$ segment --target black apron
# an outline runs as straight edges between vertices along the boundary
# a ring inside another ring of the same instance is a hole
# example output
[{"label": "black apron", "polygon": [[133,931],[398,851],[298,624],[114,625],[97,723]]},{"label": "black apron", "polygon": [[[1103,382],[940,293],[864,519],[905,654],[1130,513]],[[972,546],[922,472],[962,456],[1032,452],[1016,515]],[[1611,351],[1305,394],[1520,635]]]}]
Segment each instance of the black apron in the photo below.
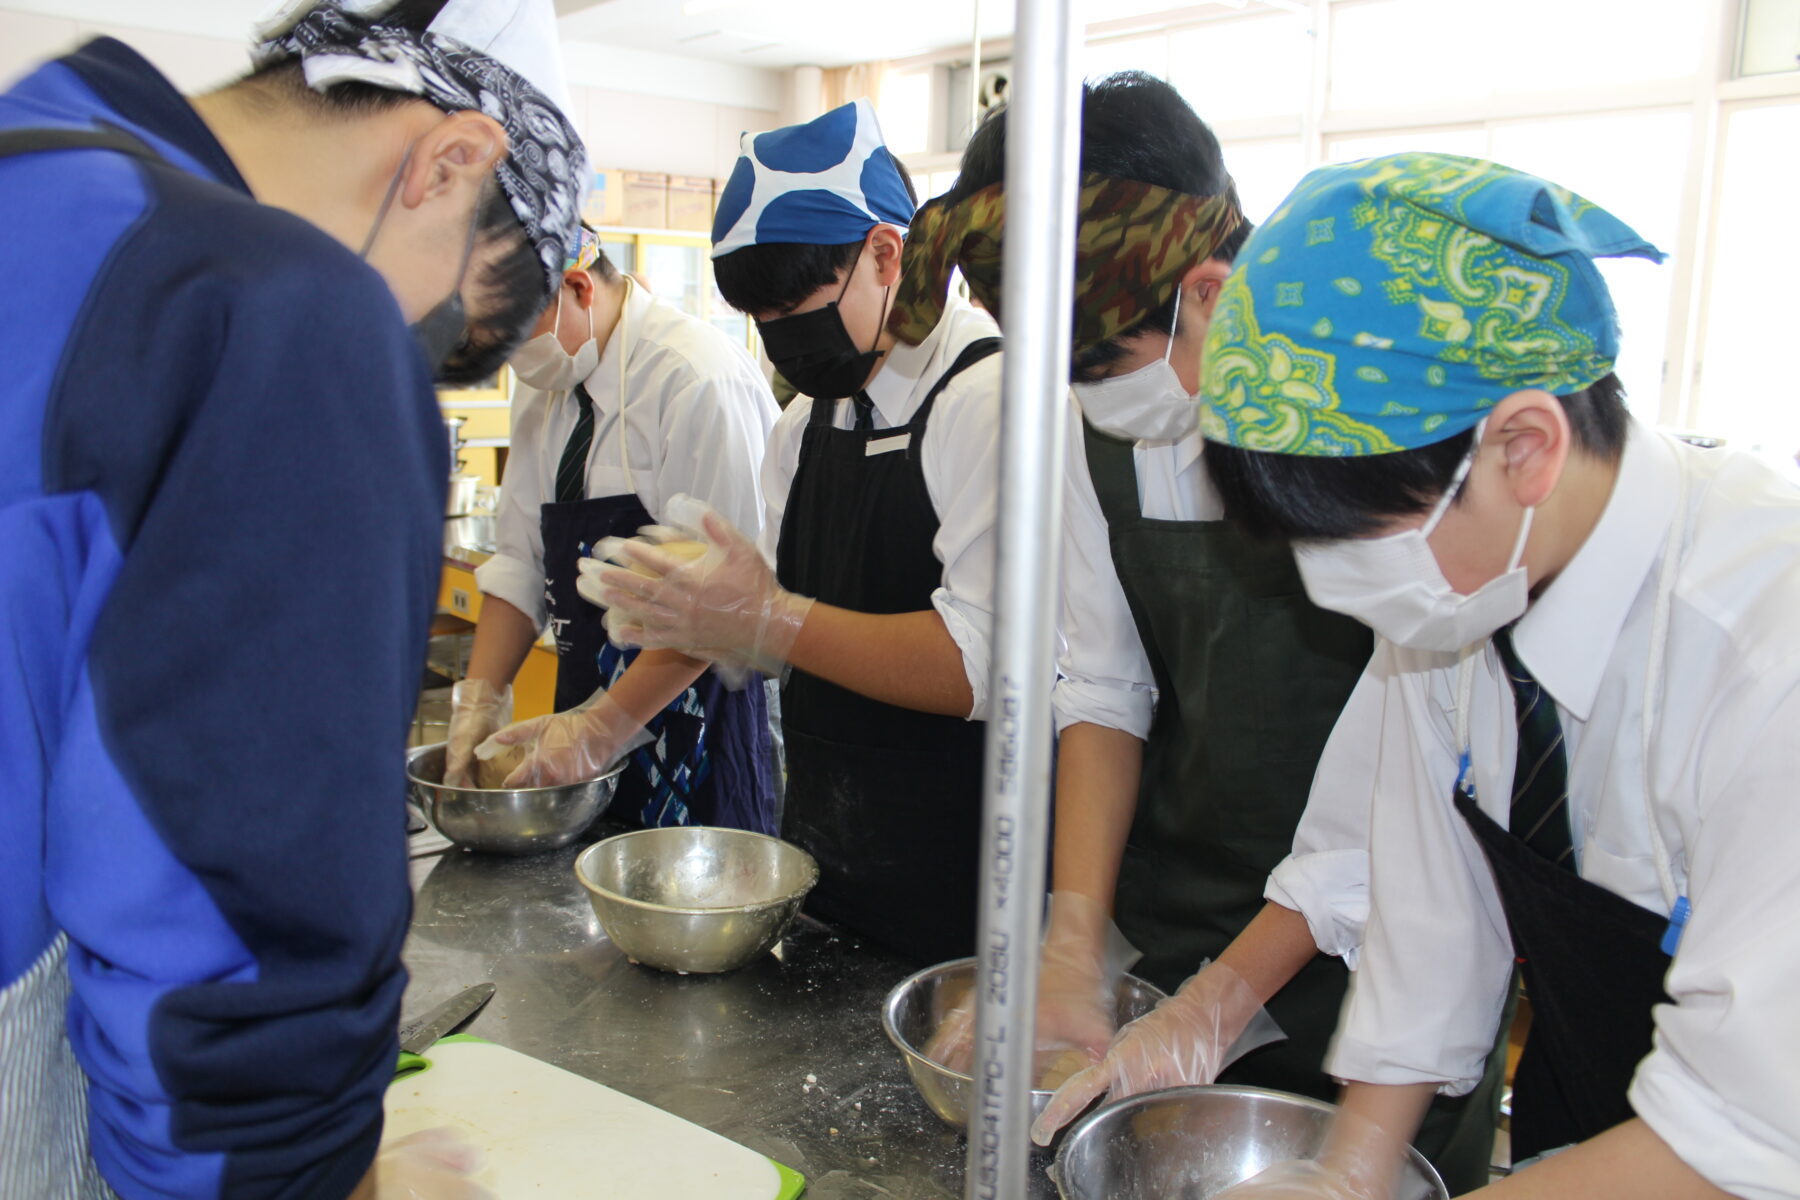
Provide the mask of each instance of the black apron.
[{"label": "black apron", "polygon": [[[773,834],[775,806],[766,700],[761,685],[730,692],[709,669],[648,724],[653,740],[632,752],[611,812],[649,827],[676,825],[719,825]],[[599,689],[613,685],[639,651],[622,651],[607,639],[602,611],[578,596],[578,561],[606,536],[630,537],[653,520],[636,495],[628,494],[541,505],[540,522],[544,550],[545,596],[558,656],[555,707],[560,713],[587,700]]]},{"label": "black apron", "polygon": [[[1251,539],[1226,522],[1158,520],[1143,516],[1132,444],[1084,425],[1087,462],[1109,533],[1113,562],[1160,693],[1145,751],[1140,793],[1117,888],[1115,921],[1144,956],[1132,971],[1172,993],[1206,958],[1216,958],[1262,908],[1268,876],[1290,851],[1322,750],[1371,654],[1373,637],[1363,624],[1310,603],[1287,543]],[[1349,971],[1337,956],[1316,955],[1266,1006],[1288,1039],[1252,1054],[1222,1074],[1218,1082],[1266,1087],[1334,1101],[1338,1088],[1322,1067],[1347,988]],[[1477,1095],[1438,1103],[1418,1141],[1455,1194],[1485,1185],[1504,1062],[1503,1039]]]},{"label": "black apron", "polygon": [[[808,911],[924,964],[974,953],[985,723],[889,706],[795,669],[782,690],[781,709],[788,764],[782,836],[809,851],[819,863],[822,878],[806,903]],[[944,569],[932,547],[940,523],[922,471],[923,442],[936,398],[957,374],[999,350],[999,338],[985,338],[969,344],[903,427],[870,431],[840,430],[831,424],[836,403],[814,401],[780,531],[777,577],[785,589],[855,611],[889,615],[930,609]]]},{"label": "black apron", "polygon": [[1472,830],[1492,869],[1532,1011],[1532,1025],[1513,1083],[1511,1139],[1514,1162],[1596,1136],[1635,1115],[1626,1095],[1637,1066],[1653,1047],[1652,1006],[1669,1001],[1663,984],[1671,961],[1660,945],[1668,920],[1550,861],[1482,812],[1460,788],[1454,802]]}]

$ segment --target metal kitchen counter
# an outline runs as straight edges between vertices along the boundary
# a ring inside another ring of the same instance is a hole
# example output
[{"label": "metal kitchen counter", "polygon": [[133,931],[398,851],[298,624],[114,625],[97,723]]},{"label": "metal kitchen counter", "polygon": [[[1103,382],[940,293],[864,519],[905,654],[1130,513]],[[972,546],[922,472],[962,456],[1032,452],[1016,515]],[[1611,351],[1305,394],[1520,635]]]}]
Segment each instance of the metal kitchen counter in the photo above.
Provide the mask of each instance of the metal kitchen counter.
[{"label": "metal kitchen counter", "polygon": [[[468,1031],[570,1070],[731,1138],[803,1173],[809,1200],[943,1200],[961,1197],[965,1142],[925,1108],[881,1029],[879,1009],[887,990],[911,972],[905,961],[803,917],[779,950],[738,972],[715,976],[679,976],[633,965],[604,937],[571,867],[580,847],[520,860],[458,852],[428,855],[443,840],[428,832],[413,839],[414,920],[404,953],[412,977],[403,1006],[408,1020],[474,982],[493,981],[498,992]],[[1044,1173],[1050,1155],[1034,1150],[1033,1200],[1056,1194]]]}]

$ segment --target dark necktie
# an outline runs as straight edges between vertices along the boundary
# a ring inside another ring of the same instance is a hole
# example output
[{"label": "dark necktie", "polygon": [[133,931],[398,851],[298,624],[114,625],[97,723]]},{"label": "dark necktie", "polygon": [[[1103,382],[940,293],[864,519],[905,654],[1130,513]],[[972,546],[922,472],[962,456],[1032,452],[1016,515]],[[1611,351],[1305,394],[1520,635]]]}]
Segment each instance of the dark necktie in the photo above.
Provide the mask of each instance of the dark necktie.
[{"label": "dark necktie", "polygon": [[556,478],[555,495],[557,503],[585,500],[586,484],[586,467],[594,436],[595,413],[593,403],[584,386],[578,384],[570,396],[578,403],[578,415],[559,462]]},{"label": "dark necktie", "polygon": [[1555,701],[1522,664],[1515,650],[1509,627],[1496,632],[1493,639],[1514,694],[1518,728],[1518,743],[1509,825],[1510,831],[1541,855],[1573,871],[1572,834],[1568,810],[1567,760],[1564,738]]},{"label": "dark necktie", "polygon": [[873,402],[865,391],[858,391],[852,398],[855,414],[854,432],[873,431]]}]

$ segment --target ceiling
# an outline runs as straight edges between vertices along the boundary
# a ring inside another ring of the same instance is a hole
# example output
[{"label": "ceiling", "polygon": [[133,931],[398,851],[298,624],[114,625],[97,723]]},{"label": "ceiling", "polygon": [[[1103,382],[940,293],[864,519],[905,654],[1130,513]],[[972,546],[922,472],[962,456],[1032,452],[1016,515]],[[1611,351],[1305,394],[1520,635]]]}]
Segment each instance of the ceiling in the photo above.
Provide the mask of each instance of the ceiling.
[{"label": "ceiling", "polygon": [[[974,30],[975,0],[688,0],[555,0],[565,35],[572,40],[770,68],[808,64],[828,66],[899,58],[969,43]],[[254,20],[270,8],[270,0],[0,0],[0,7],[30,10],[67,18],[234,39],[245,36]],[[1223,14],[1266,3],[1291,4],[1294,0],[1223,0],[1177,7],[1182,0],[1075,0],[1079,12],[1112,30],[1169,19]],[[1006,38],[1013,32],[1014,0],[980,0],[982,38]]]}]

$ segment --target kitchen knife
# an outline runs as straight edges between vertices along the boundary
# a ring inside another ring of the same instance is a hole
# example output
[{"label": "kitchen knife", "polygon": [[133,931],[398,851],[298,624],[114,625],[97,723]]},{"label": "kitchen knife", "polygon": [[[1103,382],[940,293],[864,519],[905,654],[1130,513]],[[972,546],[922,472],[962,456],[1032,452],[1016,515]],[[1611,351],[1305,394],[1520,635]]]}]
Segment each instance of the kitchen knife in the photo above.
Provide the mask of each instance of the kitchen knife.
[{"label": "kitchen knife", "polygon": [[404,1053],[418,1055],[476,1015],[495,994],[496,986],[490,982],[469,987],[435,1008],[419,1019],[400,1028],[400,1047]]}]

